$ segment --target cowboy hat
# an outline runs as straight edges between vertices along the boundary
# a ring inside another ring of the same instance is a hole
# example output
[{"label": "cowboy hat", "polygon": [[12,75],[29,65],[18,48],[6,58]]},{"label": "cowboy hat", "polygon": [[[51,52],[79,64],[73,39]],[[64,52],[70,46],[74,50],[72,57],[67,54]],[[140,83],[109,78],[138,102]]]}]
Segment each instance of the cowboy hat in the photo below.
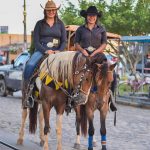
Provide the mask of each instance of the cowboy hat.
[{"label": "cowboy hat", "polygon": [[102,16],[102,12],[100,11],[98,12],[97,8],[94,6],[88,6],[90,7],[86,10],[81,10],[80,15],[85,18],[88,16],[86,15],[96,15],[100,18]]},{"label": "cowboy hat", "polygon": [[57,7],[56,6],[56,5],[53,0],[47,0],[49,1],[45,4],[45,8],[40,4],[41,7],[45,10],[58,10],[60,7],[61,6]]}]

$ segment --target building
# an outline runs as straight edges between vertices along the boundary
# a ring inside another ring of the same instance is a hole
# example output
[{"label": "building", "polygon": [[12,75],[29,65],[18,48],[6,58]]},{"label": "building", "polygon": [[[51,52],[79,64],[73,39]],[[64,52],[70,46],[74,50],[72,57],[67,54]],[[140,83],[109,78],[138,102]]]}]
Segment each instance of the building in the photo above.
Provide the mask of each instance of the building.
[{"label": "building", "polygon": [[[6,48],[15,45],[13,46],[20,45],[22,43],[23,46],[24,36],[23,34],[0,34],[0,49]],[[31,35],[27,35],[27,41],[30,45],[31,41]]]}]

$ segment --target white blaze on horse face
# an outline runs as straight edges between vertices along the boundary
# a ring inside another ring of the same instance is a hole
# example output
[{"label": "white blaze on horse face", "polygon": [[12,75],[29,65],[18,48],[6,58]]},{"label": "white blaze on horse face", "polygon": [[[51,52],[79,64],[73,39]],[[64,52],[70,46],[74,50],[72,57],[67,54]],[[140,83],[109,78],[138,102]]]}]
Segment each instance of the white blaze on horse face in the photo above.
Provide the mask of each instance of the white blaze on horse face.
[{"label": "white blaze on horse face", "polygon": [[37,76],[35,83],[36,81],[36,85],[39,91],[40,94],[42,83],[39,76],[38,78]]},{"label": "white blaze on horse face", "polygon": [[84,105],[85,104],[87,103],[90,92],[92,85],[92,81],[91,84],[86,94],[85,90],[84,92],[83,89],[80,89],[80,97],[84,99],[85,99]]},{"label": "white blaze on horse face", "polygon": [[86,96],[86,98],[85,105],[87,103],[90,92],[92,85],[92,81],[90,87]]}]

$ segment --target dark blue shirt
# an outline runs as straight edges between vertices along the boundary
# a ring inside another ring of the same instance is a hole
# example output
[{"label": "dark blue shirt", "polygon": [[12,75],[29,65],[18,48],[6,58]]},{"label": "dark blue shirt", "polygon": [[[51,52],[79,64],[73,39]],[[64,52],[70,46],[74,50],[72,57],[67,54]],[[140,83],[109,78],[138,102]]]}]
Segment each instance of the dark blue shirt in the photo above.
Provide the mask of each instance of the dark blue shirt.
[{"label": "dark blue shirt", "polygon": [[92,30],[88,29],[86,25],[83,25],[79,27],[76,32],[75,37],[75,41],[73,42],[80,44],[81,47],[84,48],[89,48],[87,47],[91,46],[97,49],[98,48],[102,45],[102,44],[107,43],[107,38],[105,28],[100,25],[95,25],[95,26]]},{"label": "dark blue shirt", "polygon": [[[34,42],[35,48],[36,50],[41,52],[43,53],[48,50],[60,50],[60,51],[64,50],[64,49],[66,45],[66,32],[65,27],[62,21],[58,19],[51,28],[48,23],[47,23],[44,18],[43,20],[38,21],[35,26],[34,31]],[[51,44],[48,44],[49,43]]]}]

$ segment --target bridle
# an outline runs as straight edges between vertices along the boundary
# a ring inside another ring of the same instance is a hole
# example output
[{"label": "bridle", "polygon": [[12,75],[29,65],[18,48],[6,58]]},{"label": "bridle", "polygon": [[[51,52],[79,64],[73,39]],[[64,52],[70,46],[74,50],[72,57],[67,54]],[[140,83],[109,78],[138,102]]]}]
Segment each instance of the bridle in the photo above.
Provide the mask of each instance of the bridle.
[{"label": "bridle", "polygon": [[[83,72],[80,77],[79,84],[78,84],[76,89],[71,93],[73,93],[73,97],[77,97],[81,91],[83,93],[86,95],[88,95],[88,93],[83,90],[82,87],[82,83],[85,78],[86,71],[87,72],[92,72],[89,68],[87,64],[84,64],[83,68],[81,70],[77,71],[75,71],[74,76],[80,74],[82,72]],[[91,84],[92,86],[92,81]]]}]

